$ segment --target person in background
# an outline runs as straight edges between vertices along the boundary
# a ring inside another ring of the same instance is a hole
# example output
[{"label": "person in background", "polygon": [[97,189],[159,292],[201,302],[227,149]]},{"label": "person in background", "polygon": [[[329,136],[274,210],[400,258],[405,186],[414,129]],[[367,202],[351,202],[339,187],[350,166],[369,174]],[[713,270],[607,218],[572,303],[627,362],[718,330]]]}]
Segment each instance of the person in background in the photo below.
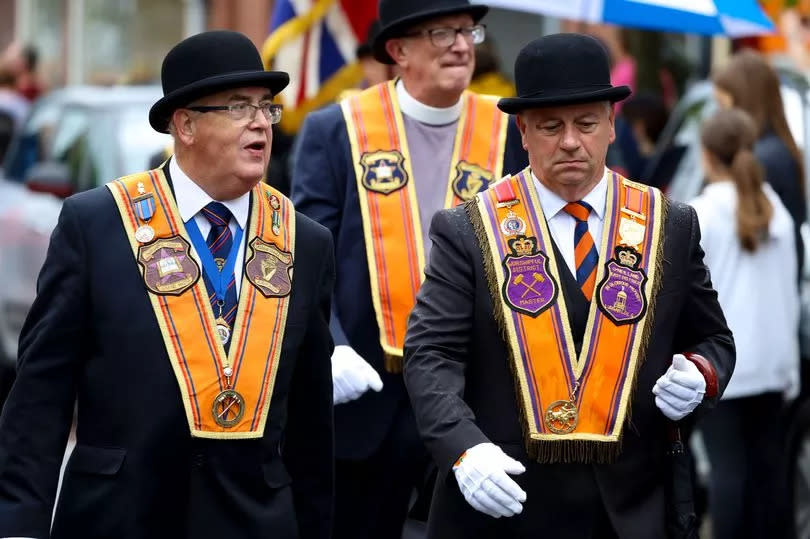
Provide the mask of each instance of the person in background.
[{"label": "person in background", "polygon": [[28,114],[30,106],[29,102],[19,94],[15,86],[15,78],[9,70],[0,65],[0,163],[6,152],[13,137],[21,128],[24,121]]},{"label": "person in background", "polygon": [[463,206],[437,212],[431,224],[433,251],[406,333],[404,376],[421,434],[440,469],[428,526],[428,539],[575,538],[672,538],[668,525],[675,503],[668,431],[675,420],[685,425],[712,409],[734,369],[734,345],[703,262],[697,218],[689,206],[668,201],[659,190],[622,177],[605,166],[606,151],[614,136],[614,103],[630,95],[629,87],[610,85],[607,53],[595,38],[581,34],[552,34],[532,41],[521,50],[514,65],[518,97],[499,100],[500,109],[516,116],[531,166],[500,181]]},{"label": "person in background", "polygon": [[793,219],[798,269],[797,280],[802,273],[805,249],[800,232],[800,227],[807,219],[806,181],[802,154],[789,128],[785,113],[778,76],[765,57],[756,51],[745,49],[734,54],[727,64],[713,76],[716,101],[722,107],[737,107],[748,113],[755,123],[756,131],[755,156],[764,169],[764,178],[774,190]]},{"label": "person in background", "polygon": [[378,60],[374,57],[373,48],[373,43],[380,31],[381,27],[379,19],[375,19],[370,25],[366,41],[360,44],[356,50],[356,57],[362,68],[364,76],[360,89],[364,89],[392,79],[395,74],[396,66]]},{"label": "person in background", "polygon": [[15,79],[15,85],[19,93],[31,103],[43,93],[43,88],[37,72],[38,66],[39,55],[36,49],[33,45],[22,45],[17,42],[13,42],[4,52],[3,59],[8,69],[10,69]]},{"label": "person in background", "polygon": [[662,98],[652,93],[641,93],[631,97],[624,102],[621,115],[616,121],[616,145],[620,150],[623,164],[628,177],[635,179],[644,178],[644,173],[649,160],[655,151],[656,143],[668,120],[669,112]]},{"label": "person in background", "polygon": [[5,112],[13,119],[15,130],[20,128],[27,116],[30,109],[30,103],[17,89],[15,85],[15,78],[11,71],[0,65],[0,112]]},{"label": "person in background", "polygon": [[402,352],[406,325],[431,250],[427,230],[434,212],[466,201],[503,174],[520,170],[527,161],[516,128],[496,106],[496,100],[466,91],[475,66],[474,46],[485,39],[485,28],[479,23],[489,8],[462,0],[382,0],[379,4],[380,30],[371,46],[376,61],[397,68],[402,78],[378,84],[308,116],[299,134],[294,159],[292,197],[297,209],[329,228],[336,242],[337,274],[331,329],[337,345],[332,359],[335,411],[336,461],[336,539],[400,538],[414,487],[420,488],[429,459],[419,438],[401,372]]},{"label": "person in background", "polygon": [[516,94],[514,85],[501,70],[496,50],[491,40],[488,40],[476,46],[476,64],[469,90],[476,93],[501,97],[512,97]]},{"label": "person in background", "polygon": [[714,539],[788,537],[784,504],[787,490],[786,463],[782,449],[785,438],[781,411],[799,392],[799,347],[798,340],[799,298],[796,292],[796,252],[792,219],[773,188],[764,181],[764,172],[754,153],[757,128],[749,115],[737,108],[719,111],[705,122],[701,135],[704,167],[708,182],[702,193],[690,203],[697,213],[701,229],[701,243],[719,300],[735,338],[737,357],[735,371],[716,410],[702,420],[701,427],[711,465],[710,506]]},{"label": "person in background", "polygon": [[[155,131],[172,134],[175,153],[162,168],[130,175],[66,199],[39,277],[37,294],[20,335],[17,378],[0,418],[0,537],[73,538],[148,538],[330,539],[333,501],[333,433],[329,317],[335,267],[329,231],[294,210],[290,201],[261,182],[271,151],[271,124],[279,122],[281,110],[271,100],[290,82],[287,72],[265,71],[258,50],[246,35],[228,31],[211,31],[188,37],[169,51],[162,64],[163,97],[152,106],[148,120]],[[76,444],[65,467],[58,504],[54,498],[75,409]]]}]

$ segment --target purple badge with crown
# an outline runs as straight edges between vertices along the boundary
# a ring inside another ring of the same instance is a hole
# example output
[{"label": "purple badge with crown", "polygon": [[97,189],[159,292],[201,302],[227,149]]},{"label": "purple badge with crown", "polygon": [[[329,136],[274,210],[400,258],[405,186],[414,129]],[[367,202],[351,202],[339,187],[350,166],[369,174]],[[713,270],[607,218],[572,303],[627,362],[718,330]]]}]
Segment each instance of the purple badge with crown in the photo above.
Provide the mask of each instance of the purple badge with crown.
[{"label": "purple badge with crown", "polygon": [[504,258],[503,263],[505,270],[505,280],[503,286],[503,297],[508,306],[515,311],[535,317],[552,305],[557,297],[558,289],[556,282],[552,279],[549,269],[549,261],[546,254],[537,250],[537,238],[520,235],[507,241],[511,252]]},{"label": "purple badge with crown", "polygon": [[645,272],[639,268],[642,256],[633,247],[618,246],[615,250],[615,257],[609,260],[605,266],[605,274],[597,289],[596,297],[599,307],[606,316],[617,325],[629,324],[635,322],[644,316],[647,308],[647,301],[644,290],[647,279]]}]

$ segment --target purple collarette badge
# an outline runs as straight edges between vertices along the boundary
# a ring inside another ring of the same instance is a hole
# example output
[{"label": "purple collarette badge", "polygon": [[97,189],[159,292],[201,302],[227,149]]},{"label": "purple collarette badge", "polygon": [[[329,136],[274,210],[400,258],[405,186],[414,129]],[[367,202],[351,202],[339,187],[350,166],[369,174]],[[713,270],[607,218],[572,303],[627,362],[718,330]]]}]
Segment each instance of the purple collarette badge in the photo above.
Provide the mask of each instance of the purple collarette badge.
[{"label": "purple collarette badge", "polygon": [[647,307],[647,299],[644,292],[647,277],[644,271],[640,268],[641,256],[633,247],[617,246],[615,250],[615,257],[609,260],[605,266],[606,271],[603,279],[598,286],[596,296],[599,308],[614,324],[619,325],[634,323],[645,315]]},{"label": "purple collarette badge", "polygon": [[551,276],[549,269],[549,262],[546,254],[537,250],[537,238],[521,235],[509,240],[508,245],[511,252],[504,258],[505,278],[503,286],[503,297],[508,306],[515,311],[535,317],[552,305],[557,296],[558,286]]},{"label": "purple collarette badge", "polygon": [[193,258],[189,256],[190,246],[188,242],[179,235],[167,238],[160,238],[147,245],[142,245],[138,251],[138,262],[143,270],[143,276],[146,287],[155,294],[162,295],[180,295],[194,285],[200,276],[200,270]]},{"label": "purple collarette badge", "polygon": [[292,254],[281,250],[275,245],[264,241],[257,237],[249,243],[252,252],[245,266],[245,272],[248,279],[266,298],[287,296],[291,292],[293,263]]}]

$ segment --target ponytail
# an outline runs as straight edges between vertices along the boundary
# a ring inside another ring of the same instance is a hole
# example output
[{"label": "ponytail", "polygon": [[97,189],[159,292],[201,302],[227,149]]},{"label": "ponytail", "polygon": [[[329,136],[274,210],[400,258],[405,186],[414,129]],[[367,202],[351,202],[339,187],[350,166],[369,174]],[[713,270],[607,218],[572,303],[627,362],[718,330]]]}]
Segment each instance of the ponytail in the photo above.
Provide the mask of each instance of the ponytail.
[{"label": "ponytail", "polygon": [[764,181],[764,174],[761,166],[750,148],[742,148],[734,155],[729,169],[735,185],[738,197],[736,217],[738,237],[744,250],[754,252],[760,243],[768,234],[768,226],[773,214],[773,208],[762,188]]}]

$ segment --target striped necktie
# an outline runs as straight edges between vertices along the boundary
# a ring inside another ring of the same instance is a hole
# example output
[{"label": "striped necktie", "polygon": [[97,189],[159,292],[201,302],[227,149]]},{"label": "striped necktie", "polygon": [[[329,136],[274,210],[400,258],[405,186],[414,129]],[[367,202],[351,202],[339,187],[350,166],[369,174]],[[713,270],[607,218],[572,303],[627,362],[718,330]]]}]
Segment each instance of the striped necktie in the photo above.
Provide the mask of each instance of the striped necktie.
[{"label": "striped necktie", "polygon": [[596,276],[596,269],[599,257],[592,237],[588,230],[588,216],[592,211],[592,207],[584,201],[570,202],[564,207],[564,211],[571,215],[576,221],[574,236],[576,279],[583,293],[588,301],[592,299]]},{"label": "striped necktie", "polygon": [[[231,212],[220,202],[211,202],[202,209],[202,214],[209,222],[211,226],[206,242],[218,268],[221,271],[232,248],[233,239],[229,224],[231,217]],[[234,323],[237,303],[234,274],[231,274],[225,294],[224,304],[220,308],[212,285],[205,274],[205,283],[209,293],[209,298],[216,319],[220,314],[232,329]]]}]

